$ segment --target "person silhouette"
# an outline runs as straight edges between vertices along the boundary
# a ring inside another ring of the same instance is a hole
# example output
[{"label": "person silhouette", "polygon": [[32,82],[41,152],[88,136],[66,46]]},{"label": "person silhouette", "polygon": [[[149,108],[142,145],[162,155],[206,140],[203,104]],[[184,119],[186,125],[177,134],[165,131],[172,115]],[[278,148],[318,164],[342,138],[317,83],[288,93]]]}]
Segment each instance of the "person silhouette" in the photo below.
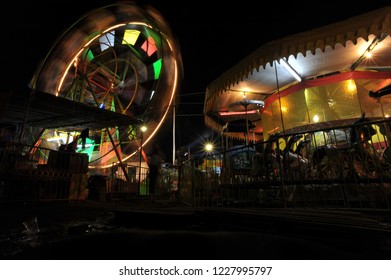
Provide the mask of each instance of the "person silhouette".
[{"label": "person silhouette", "polygon": [[149,194],[154,194],[157,192],[159,177],[160,175],[161,165],[163,162],[162,156],[159,147],[156,145],[154,145],[151,154],[150,154],[148,163],[149,169],[149,175],[148,173],[149,179]]}]

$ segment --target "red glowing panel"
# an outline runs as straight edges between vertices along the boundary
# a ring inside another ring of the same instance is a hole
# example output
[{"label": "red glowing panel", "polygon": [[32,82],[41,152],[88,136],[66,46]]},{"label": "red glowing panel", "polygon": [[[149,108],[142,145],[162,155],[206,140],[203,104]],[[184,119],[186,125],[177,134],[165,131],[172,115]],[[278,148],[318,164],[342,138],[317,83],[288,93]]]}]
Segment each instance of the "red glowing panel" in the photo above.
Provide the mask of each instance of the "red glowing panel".
[{"label": "red glowing panel", "polygon": [[149,56],[153,55],[157,50],[157,48],[155,42],[152,37],[148,37],[148,38],[143,44],[141,47],[148,55]]},{"label": "red glowing panel", "polygon": [[221,116],[225,116],[242,115],[251,114],[255,114],[259,112],[258,110],[250,110],[246,112],[245,111],[241,112],[233,111],[235,112],[221,112],[219,113]]}]

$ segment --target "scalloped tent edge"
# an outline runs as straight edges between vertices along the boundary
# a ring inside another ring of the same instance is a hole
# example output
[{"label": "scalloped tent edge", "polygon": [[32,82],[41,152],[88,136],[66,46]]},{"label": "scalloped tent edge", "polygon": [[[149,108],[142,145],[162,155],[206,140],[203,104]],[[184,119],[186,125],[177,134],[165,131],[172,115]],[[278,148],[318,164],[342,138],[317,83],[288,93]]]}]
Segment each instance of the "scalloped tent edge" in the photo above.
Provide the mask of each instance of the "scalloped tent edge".
[{"label": "scalloped tent edge", "polygon": [[[230,105],[243,99],[260,100],[268,103],[275,94],[292,88],[296,85],[303,86],[317,82],[318,84],[330,82],[326,77],[338,79],[337,74],[362,73],[367,76],[371,73],[378,73],[379,77],[391,72],[391,5],[376,10],[304,32],[299,33],[266,43],[226,71],[207,86],[204,102],[204,124],[209,128],[223,134],[229,138],[238,137],[225,130],[228,123],[244,116],[238,114],[220,114],[228,112]],[[255,127],[248,136],[250,141],[263,140],[263,129],[262,118],[258,115],[245,116],[255,123]],[[280,59],[284,59],[300,77],[300,81],[282,64]],[[372,59],[364,59],[364,55],[370,49],[373,55]]]},{"label": "scalloped tent edge", "polygon": [[255,71],[259,71],[260,67],[265,68],[267,64],[271,64],[276,60],[293,55],[296,59],[300,52],[304,57],[309,50],[313,55],[319,48],[323,53],[328,45],[334,49],[337,43],[345,46],[348,40],[356,44],[358,38],[364,38],[367,42],[370,35],[374,35],[380,37],[383,32],[391,34],[391,5],[386,7],[364,14],[349,18],[349,19],[300,33],[267,43],[259,48],[215,80],[207,86],[207,96],[206,100],[214,95],[230,88],[234,85],[242,81]]}]

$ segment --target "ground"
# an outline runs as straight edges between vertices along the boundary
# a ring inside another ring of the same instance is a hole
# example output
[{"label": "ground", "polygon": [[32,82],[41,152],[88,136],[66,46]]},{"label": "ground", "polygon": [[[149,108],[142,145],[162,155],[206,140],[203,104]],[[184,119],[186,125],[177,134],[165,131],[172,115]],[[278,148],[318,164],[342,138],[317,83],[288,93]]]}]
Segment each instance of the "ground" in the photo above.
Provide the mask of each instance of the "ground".
[{"label": "ground", "polygon": [[391,211],[370,211],[298,209],[202,209],[189,206],[172,199],[162,198],[140,198],[126,201],[106,202],[97,201],[20,203],[1,203],[1,212],[0,251],[2,259],[188,259],[274,259],[278,260],[295,259],[391,259],[391,218]]}]

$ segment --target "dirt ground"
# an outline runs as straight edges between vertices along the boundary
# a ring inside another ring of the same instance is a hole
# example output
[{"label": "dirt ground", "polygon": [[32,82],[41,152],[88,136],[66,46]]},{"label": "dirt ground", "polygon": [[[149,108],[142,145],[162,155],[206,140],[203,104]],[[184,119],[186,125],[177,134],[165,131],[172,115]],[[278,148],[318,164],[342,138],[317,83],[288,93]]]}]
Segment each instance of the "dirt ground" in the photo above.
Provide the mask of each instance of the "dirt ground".
[{"label": "dirt ground", "polygon": [[389,210],[381,213],[349,211],[333,211],[286,209],[202,209],[190,207],[175,200],[143,198],[127,201],[105,202],[93,201],[24,203],[0,204],[0,254],[2,259],[184,259],[378,259],[391,259],[391,227]]}]

